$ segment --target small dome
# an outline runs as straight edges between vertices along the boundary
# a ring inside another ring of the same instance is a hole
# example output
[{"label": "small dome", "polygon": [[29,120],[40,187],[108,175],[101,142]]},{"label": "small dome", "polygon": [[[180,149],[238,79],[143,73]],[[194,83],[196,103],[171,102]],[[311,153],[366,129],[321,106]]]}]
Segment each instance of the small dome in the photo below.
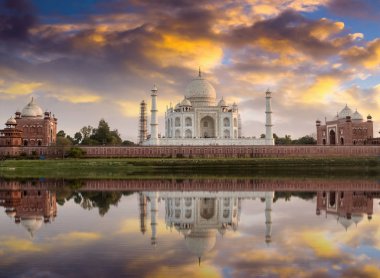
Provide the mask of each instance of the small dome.
[{"label": "small dome", "polygon": [[368,120],[371,120],[372,118],[373,117],[369,114],[367,117]]},{"label": "small dome", "polygon": [[341,112],[338,113],[338,119],[346,119],[347,116],[350,116],[351,117],[353,113],[351,109],[346,105],[341,111]]},{"label": "small dome", "polygon": [[353,224],[353,220],[352,219],[348,219],[345,217],[339,217],[338,221],[346,230]]},{"label": "small dome", "polygon": [[353,215],[352,218],[353,222],[357,225],[358,224],[363,220],[363,216],[361,215]]},{"label": "small dome", "polygon": [[37,217],[33,218],[27,218],[21,219],[21,223],[27,230],[31,235],[32,236],[34,236],[34,233],[40,229],[42,225],[43,221],[43,218],[41,217]]},{"label": "small dome", "polygon": [[216,92],[213,86],[199,74],[199,76],[191,81],[186,88],[185,93],[185,97],[189,99],[196,98],[205,98],[213,100],[217,99],[216,98]]},{"label": "small dome", "polygon": [[219,101],[218,106],[223,107],[227,107],[226,103],[223,98],[222,96],[222,99]]},{"label": "small dome", "polygon": [[16,125],[17,123],[17,121],[12,117],[8,119],[6,123],[6,125]]},{"label": "small dome", "polygon": [[352,120],[363,120],[363,116],[356,110],[352,115],[352,117],[351,115]]},{"label": "small dome", "polygon": [[186,98],[184,98],[180,104],[182,106],[192,106],[191,102]]},{"label": "small dome", "polygon": [[23,108],[22,112],[22,116],[25,117],[42,117],[43,113],[43,111],[35,102],[33,97],[32,100]]},{"label": "small dome", "polygon": [[15,209],[11,208],[7,208],[5,212],[8,217],[13,218],[16,216],[16,212]]}]

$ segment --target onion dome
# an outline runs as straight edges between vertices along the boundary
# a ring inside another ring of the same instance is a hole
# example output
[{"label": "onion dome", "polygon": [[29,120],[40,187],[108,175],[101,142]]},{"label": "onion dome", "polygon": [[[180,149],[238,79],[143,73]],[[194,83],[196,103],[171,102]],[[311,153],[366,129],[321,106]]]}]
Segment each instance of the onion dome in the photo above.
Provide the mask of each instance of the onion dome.
[{"label": "onion dome", "polygon": [[180,106],[192,106],[191,102],[186,98],[184,98],[180,104]]},{"label": "onion dome", "polygon": [[356,110],[352,115],[352,117],[351,115],[352,120],[363,120],[363,116]]},{"label": "onion dome", "polygon": [[346,230],[353,224],[353,220],[352,219],[348,219],[345,217],[339,217],[338,221]]},{"label": "onion dome", "polygon": [[371,120],[372,118],[373,117],[369,114],[367,117],[367,120]]},{"label": "onion dome", "polygon": [[192,103],[197,102],[208,105],[215,105],[216,96],[216,92],[213,86],[206,80],[201,76],[201,72],[199,72],[199,76],[191,81],[188,85],[185,90],[185,97],[189,99]]},{"label": "onion dome", "polygon": [[38,106],[34,100],[34,98],[32,98],[30,102],[23,108],[22,113],[22,117],[42,117],[43,113],[43,110]]},{"label": "onion dome", "polygon": [[39,230],[41,227],[43,222],[43,218],[41,217],[34,217],[32,218],[25,218],[21,219],[21,224],[25,227],[32,237],[34,236],[35,232]]},{"label": "onion dome", "polygon": [[195,230],[195,229],[191,231],[191,232],[185,239],[185,243],[189,251],[195,255],[200,258],[201,257],[214,248],[216,241],[216,231],[214,230]]},{"label": "onion dome", "polygon": [[218,106],[223,107],[227,107],[228,106],[222,96],[222,99],[219,101]]},{"label": "onion dome", "polygon": [[338,114],[338,119],[346,119],[347,116],[350,116],[351,117],[353,113],[351,109],[346,105]]},{"label": "onion dome", "polygon": [[363,216],[361,215],[353,215],[352,218],[353,222],[357,225],[358,224],[363,220]]},{"label": "onion dome", "polygon": [[6,123],[6,125],[17,125],[17,121],[12,117],[8,119]]}]

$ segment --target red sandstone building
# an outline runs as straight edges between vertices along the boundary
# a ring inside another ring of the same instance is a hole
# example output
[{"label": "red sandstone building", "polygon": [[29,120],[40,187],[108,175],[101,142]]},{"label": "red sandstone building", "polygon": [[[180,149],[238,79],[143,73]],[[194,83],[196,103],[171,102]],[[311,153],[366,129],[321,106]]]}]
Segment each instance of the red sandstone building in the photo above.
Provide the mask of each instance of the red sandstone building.
[{"label": "red sandstone building", "polygon": [[366,121],[363,120],[363,116],[357,111],[353,112],[347,105],[341,110],[341,112],[337,114],[333,120],[326,121],[325,125],[321,125],[321,121],[319,120],[316,121],[317,134],[317,145],[359,145],[376,144],[379,140],[375,140],[373,137],[373,124],[371,115],[368,115]]},{"label": "red sandstone building", "polygon": [[56,144],[57,123],[57,119],[49,112],[43,112],[41,108],[36,103],[33,98],[23,109],[22,112],[17,111],[15,114],[15,118],[11,117],[6,123],[6,128],[0,131],[0,146],[16,147],[19,146],[50,146]]}]

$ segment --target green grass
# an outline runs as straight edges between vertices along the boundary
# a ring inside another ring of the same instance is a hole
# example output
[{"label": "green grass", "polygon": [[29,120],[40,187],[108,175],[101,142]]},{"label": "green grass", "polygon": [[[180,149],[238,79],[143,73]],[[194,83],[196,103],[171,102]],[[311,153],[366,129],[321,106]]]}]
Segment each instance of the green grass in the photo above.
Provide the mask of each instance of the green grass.
[{"label": "green grass", "polygon": [[0,161],[0,177],[7,178],[36,178],[40,177],[51,178],[103,178],[112,179],[139,178],[157,178],[216,177],[236,177],[277,176],[296,176],[300,177],[319,176],[335,176],[376,177],[380,176],[380,160],[376,158],[254,158],[248,159],[242,158],[220,159],[175,159],[169,158],[159,159],[141,158],[143,159],[110,158],[106,159],[70,159],[38,160],[10,160]]}]

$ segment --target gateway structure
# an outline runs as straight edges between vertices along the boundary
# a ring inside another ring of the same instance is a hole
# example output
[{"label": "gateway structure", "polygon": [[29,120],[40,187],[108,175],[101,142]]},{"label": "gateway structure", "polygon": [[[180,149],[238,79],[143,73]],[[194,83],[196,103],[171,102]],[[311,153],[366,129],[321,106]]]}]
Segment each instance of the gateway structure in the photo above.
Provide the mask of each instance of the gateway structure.
[{"label": "gateway structure", "polygon": [[[152,103],[151,111],[150,138],[139,141],[144,145],[274,145],[271,116],[271,91],[266,91],[266,134],[265,138],[246,138],[242,137],[242,130],[240,116],[237,104],[228,105],[223,98],[217,101],[216,90],[207,80],[203,78],[199,70],[199,75],[188,84],[185,91],[185,95],[183,100],[173,107],[167,108],[165,115],[165,135],[160,137],[158,133],[157,108],[157,100],[158,90],[155,85],[151,91]],[[139,126],[146,126],[143,122]],[[144,119],[143,114],[139,119]],[[144,136],[139,136],[147,138],[146,133]]]}]

